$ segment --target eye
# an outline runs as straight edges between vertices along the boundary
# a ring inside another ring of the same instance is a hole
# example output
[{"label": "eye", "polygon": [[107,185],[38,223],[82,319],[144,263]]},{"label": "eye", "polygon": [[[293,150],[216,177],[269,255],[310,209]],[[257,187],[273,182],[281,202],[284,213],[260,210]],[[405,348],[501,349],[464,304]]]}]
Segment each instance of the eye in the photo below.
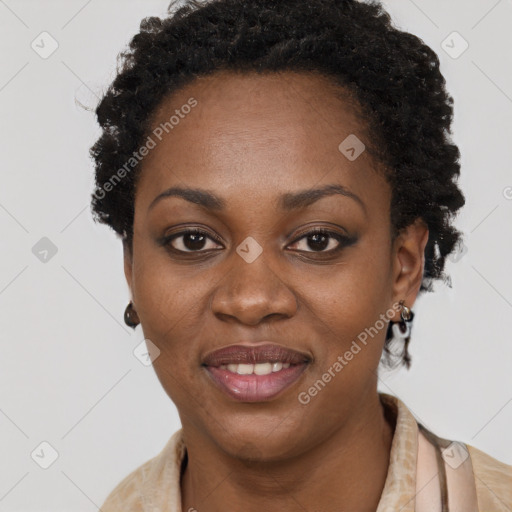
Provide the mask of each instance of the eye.
[{"label": "eye", "polygon": [[[161,240],[161,244],[168,248],[175,253],[205,253],[213,250],[217,250],[214,245],[222,245],[220,238],[200,229],[196,228],[179,232],[165,237]],[[348,246],[356,242],[356,237],[349,237],[340,233],[322,228],[314,228],[303,234],[293,242],[293,246],[304,240],[306,249],[297,249],[302,252],[309,252],[327,254],[339,252],[344,247]],[[215,243],[208,245],[208,240]],[[307,246],[313,249],[314,250],[307,250]]]},{"label": "eye", "polygon": [[187,230],[165,237],[162,242],[164,246],[168,246],[173,252],[205,252],[214,249],[214,247],[210,247],[205,249],[205,245],[208,239],[220,243],[220,239],[200,229],[194,229],[192,230]]},{"label": "eye", "polygon": [[[292,243],[296,245],[298,241],[306,240],[305,246],[315,249],[311,251],[310,250],[298,249],[305,252],[331,253],[335,253],[356,241],[355,237],[349,237],[337,232],[328,230],[324,228],[315,228],[303,234]],[[329,248],[329,251],[324,249]]]}]

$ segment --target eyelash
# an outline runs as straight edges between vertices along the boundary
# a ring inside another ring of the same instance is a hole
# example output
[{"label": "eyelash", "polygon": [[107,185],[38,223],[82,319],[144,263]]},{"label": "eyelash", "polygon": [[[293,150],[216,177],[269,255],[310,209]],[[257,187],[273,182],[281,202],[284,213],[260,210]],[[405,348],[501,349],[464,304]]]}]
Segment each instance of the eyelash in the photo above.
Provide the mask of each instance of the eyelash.
[{"label": "eyelash", "polygon": [[[315,227],[301,234],[292,243],[292,245],[303,239],[316,234],[325,235],[338,241],[339,245],[334,249],[327,251],[298,251],[302,253],[325,254],[335,254],[356,241],[356,237],[348,237],[337,232],[328,230],[324,228]],[[190,251],[183,251],[172,247],[171,242],[178,238],[188,235],[202,235],[222,245],[222,240],[218,237],[196,227],[195,229],[185,230],[163,238],[160,243],[175,254],[199,254],[218,249]]]}]

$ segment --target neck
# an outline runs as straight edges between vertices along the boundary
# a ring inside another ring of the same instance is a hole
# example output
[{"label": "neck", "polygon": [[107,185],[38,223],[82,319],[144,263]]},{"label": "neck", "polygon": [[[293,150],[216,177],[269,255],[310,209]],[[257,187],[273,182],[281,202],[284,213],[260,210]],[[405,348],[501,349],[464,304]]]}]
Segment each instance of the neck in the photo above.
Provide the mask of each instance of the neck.
[{"label": "neck", "polygon": [[376,393],[371,403],[356,422],[345,425],[313,449],[286,461],[250,463],[229,457],[216,446],[211,446],[187,441],[187,462],[182,475],[181,490],[183,511],[193,510],[215,512],[230,510],[243,510],[249,512],[307,510],[336,510],[342,512],[373,512],[377,509],[387,476],[391,446],[395,425],[395,419],[386,412]]}]

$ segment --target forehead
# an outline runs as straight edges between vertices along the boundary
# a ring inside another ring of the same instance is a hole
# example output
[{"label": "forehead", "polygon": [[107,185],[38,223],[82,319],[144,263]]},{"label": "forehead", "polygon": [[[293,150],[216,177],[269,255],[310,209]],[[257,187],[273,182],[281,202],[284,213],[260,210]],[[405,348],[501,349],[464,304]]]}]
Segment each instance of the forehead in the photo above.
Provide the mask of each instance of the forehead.
[{"label": "forehead", "polygon": [[[356,114],[357,103],[350,92],[333,83],[331,79],[317,73],[279,72],[259,74],[254,72],[238,73],[222,70],[206,76],[199,77],[163,100],[152,116],[151,125],[155,128],[168,122],[173,113],[179,114],[193,98],[198,104],[189,112],[181,116],[171,132],[175,137],[190,136],[193,130],[199,135],[209,135],[211,140],[235,141],[235,135],[239,136],[237,144],[243,143],[244,139],[253,145],[272,143],[278,144],[298,142],[302,145],[313,137],[317,146],[325,133],[333,135],[320,146],[332,149],[332,141],[350,133],[359,133],[362,139],[367,125]],[[195,143],[192,137],[189,142]]]},{"label": "forehead", "polygon": [[358,140],[369,143],[365,124],[358,116],[348,95],[328,78],[317,74],[288,72],[259,74],[222,71],[195,80],[163,100],[152,116],[150,137],[154,140],[155,146],[144,159],[137,194],[145,204],[165,188],[177,185],[214,189],[222,196],[236,195],[253,197],[260,191],[261,198],[269,198],[269,192],[308,188],[326,182],[338,182],[364,197],[382,190],[383,183],[374,171],[374,162],[364,150],[355,160],[348,159],[339,146],[346,140]]}]

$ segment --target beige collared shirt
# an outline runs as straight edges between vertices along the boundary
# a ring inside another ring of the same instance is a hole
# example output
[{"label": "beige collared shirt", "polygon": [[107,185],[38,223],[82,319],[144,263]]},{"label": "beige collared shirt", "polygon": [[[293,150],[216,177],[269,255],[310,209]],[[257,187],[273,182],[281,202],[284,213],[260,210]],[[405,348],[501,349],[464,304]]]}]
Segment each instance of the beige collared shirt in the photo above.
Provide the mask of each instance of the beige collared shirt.
[{"label": "beige collared shirt", "polygon": [[[440,438],[423,427],[400,399],[385,393],[378,394],[387,411],[397,419],[391,448],[389,468],[381,498],[376,512],[502,512],[512,512],[512,467],[469,445]],[[101,512],[182,512],[180,483],[181,467],[186,451],[181,429],[174,433],[161,452],[124,478],[109,495],[101,508]]]}]

